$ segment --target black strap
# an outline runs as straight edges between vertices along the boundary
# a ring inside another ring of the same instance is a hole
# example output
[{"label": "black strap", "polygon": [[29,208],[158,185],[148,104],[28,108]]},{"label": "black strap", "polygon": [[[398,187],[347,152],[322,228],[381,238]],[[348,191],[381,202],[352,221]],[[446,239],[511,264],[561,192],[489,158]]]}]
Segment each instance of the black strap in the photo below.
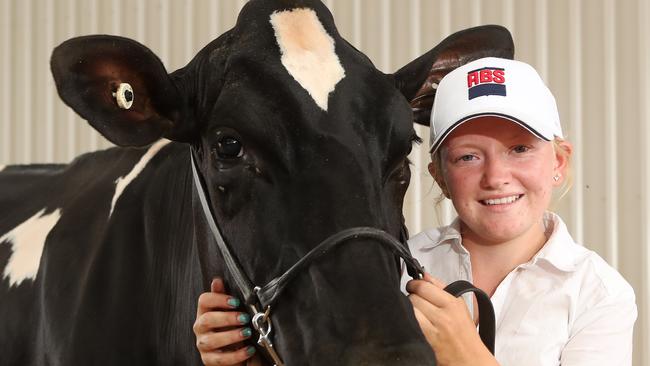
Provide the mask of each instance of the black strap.
[{"label": "black strap", "polygon": [[257,292],[261,304],[265,308],[275,302],[284,289],[293,278],[312,262],[327,254],[335,247],[350,240],[363,238],[372,240],[383,244],[395,254],[403,258],[409,272],[413,276],[423,276],[424,272],[422,267],[417,260],[413,258],[406,245],[402,243],[386,232],[372,227],[356,227],[341,231],[331,236],[323,241],[309,252],[284,273],[280,276],[275,278]]},{"label": "black strap", "polygon": [[193,149],[190,149],[192,171],[198,197],[210,230],[217,244],[217,247],[223,258],[227,268],[242,296],[245,304],[250,305],[256,305],[259,299],[259,303],[264,309],[273,304],[288,284],[299,272],[313,261],[330,252],[332,248],[351,239],[366,238],[375,240],[385,245],[394,253],[403,258],[407,266],[409,274],[415,278],[424,276],[423,268],[411,254],[406,243],[402,243],[384,231],[369,227],[360,227],[347,229],[337,233],[326,239],[314,248],[284,273],[277,277],[261,288],[255,289],[250,280],[245,274],[233,256],[220,231],[214,219],[204,191],[205,187],[199,175]]},{"label": "black strap", "polygon": [[469,281],[459,280],[448,285],[444,290],[456,297],[458,297],[468,292],[472,292],[476,295],[479,313],[479,334],[481,339],[490,352],[494,355],[495,343],[495,315],[493,306],[488,295],[480,289],[474,286]]},{"label": "black strap", "polygon": [[203,209],[209,228],[216,242],[219,251],[237,287],[242,295],[244,302],[249,305],[254,304],[256,300],[251,282],[245,274],[235,259],[222,236],[220,231],[213,217],[204,191],[204,187],[197,170],[193,149],[190,149],[191,162],[194,181],[199,200]]}]

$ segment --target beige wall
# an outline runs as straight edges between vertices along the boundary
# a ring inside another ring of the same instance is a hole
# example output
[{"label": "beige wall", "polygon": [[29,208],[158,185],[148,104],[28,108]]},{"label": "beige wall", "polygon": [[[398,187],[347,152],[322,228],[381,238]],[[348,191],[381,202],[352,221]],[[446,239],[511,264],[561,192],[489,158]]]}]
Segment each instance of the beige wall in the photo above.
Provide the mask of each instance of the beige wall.
[{"label": "beige wall", "polygon": [[[650,149],[647,145],[650,140],[650,74],[647,70],[650,65],[650,3],[644,0],[325,0],[332,10],[342,34],[371,58],[383,71],[393,71],[430,48],[451,32],[474,25],[492,23],[506,25],[513,34],[516,45],[516,58],[534,64],[557,97],[565,132],[576,147],[573,190],[557,206],[576,239],[598,252],[630,281],[636,290],[640,313],[635,336],[635,365],[650,365],[649,263],[650,259]],[[0,164],[39,162],[66,162],[79,153],[109,146],[107,142],[58,100],[48,67],[49,54],[54,46],[71,36],[92,33],[110,33],[128,36],[146,44],[158,54],[170,70],[183,66],[199,48],[232,25],[243,0],[0,0]],[[414,177],[407,199],[407,216],[412,232],[448,221],[453,213],[447,202],[435,210],[432,201],[438,194],[426,172],[427,150],[420,148],[413,153]],[[422,127],[420,134],[425,138],[429,132]]]}]

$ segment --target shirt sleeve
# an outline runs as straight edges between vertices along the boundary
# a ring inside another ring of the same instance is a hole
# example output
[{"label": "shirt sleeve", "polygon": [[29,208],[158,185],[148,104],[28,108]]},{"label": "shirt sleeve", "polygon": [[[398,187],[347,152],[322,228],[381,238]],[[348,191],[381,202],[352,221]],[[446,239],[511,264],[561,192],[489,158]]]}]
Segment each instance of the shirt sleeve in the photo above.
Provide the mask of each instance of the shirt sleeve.
[{"label": "shirt sleeve", "polygon": [[562,366],[590,366],[611,365],[632,366],[633,327],[637,316],[637,309],[633,290],[629,287],[624,291],[606,297],[578,317],[573,325],[571,337],[563,349],[560,362]]}]

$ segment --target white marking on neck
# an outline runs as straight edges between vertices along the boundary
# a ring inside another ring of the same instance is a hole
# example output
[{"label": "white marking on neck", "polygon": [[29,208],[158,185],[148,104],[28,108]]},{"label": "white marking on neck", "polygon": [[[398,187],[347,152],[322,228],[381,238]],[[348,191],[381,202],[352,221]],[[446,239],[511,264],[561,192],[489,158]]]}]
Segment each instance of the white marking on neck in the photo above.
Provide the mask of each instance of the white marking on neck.
[{"label": "white marking on neck", "polygon": [[47,236],[57,223],[61,216],[61,209],[57,209],[48,215],[43,215],[46,209],[43,209],[36,214],[1,237],[0,238],[0,243],[9,242],[12,246],[12,254],[3,273],[3,278],[9,278],[9,286],[19,286],[23,280],[29,279],[34,280],[37,275],[43,250]]},{"label": "white marking on neck", "polygon": [[327,32],[315,13],[312,9],[300,8],[286,11],[274,12],[270,18],[282,56],[280,60],[289,73],[310,95],[321,109],[328,111],[328,97],[330,92],[334,91],[338,82],[345,77],[345,72],[335,51],[334,40]]},{"label": "white marking on neck", "polygon": [[144,169],[150,160],[166,145],[171,142],[170,140],[162,139],[152,145],[148,150],[141,158],[138,162],[126,176],[120,177],[115,181],[116,187],[114,195],[112,199],[111,208],[109,214],[109,218],[111,216],[117,201],[126,188]]}]

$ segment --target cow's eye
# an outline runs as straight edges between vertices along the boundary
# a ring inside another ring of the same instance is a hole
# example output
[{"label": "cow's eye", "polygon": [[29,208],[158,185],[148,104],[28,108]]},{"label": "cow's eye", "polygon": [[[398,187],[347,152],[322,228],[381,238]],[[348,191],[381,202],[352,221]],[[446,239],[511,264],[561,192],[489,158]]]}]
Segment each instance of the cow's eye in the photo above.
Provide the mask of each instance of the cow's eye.
[{"label": "cow's eye", "polygon": [[217,157],[224,159],[233,159],[242,157],[244,150],[241,142],[234,138],[227,136],[223,136],[218,142],[215,151]]}]

